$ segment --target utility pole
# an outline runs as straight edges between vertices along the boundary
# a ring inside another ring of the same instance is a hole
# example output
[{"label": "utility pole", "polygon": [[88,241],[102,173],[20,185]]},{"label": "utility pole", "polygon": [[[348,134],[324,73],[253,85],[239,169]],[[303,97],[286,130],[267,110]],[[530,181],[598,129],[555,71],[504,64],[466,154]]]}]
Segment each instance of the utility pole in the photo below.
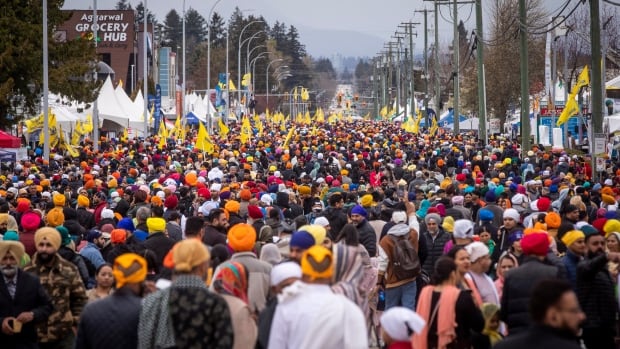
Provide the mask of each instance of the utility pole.
[{"label": "utility pole", "polygon": [[454,99],[453,111],[454,121],[454,133],[457,134],[459,133],[460,120],[459,99],[459,75],[460,57],[459,53],[460,49],[460,44],[457,17],[458,19],[458,0],[454,0],[453,9],[453,22],[454,36],[453,43],[454,59],[453,65]]},{"label": "utility pole", "polygon": [[477,78],[478,86],[478,109],[479,131],[479,137],[478,137],[482,144],[486,144],[487,134],[486,101],[484,71],[484,54],[483,33],[482,10],[482,0],[476,0],[476,43],[477,65],[477,70],[478,74]]},{"label": "utility pole", "polygon": [[[441,112],[441,95],[440,84],[439,61],[439,47],[440,49],[439,40],[439,33],[438,29],[439,17],[439,3],[436,1],[434,1],[434,8],[435,42],[434,54],[435,58],[434,68],[435,72],[435,96],[436,100],[435,105],[435,117],[438,121],[439,116]],[[430,121],[425,125],[428,129],[430,126]]]},{"label": "utility pole", "polygon": [[419,10],[414,12],[424,13],[424,74],[425,78],[424,80],[425,86],[424,107],[423,114],[425,118],[425,124],[428,128],[429,123],[427,111],[428,107],[428,97],[429,93],[428,86],[429,85],[428,81],[429,77],[428,56],[428,13],[433,11],[425,9],[423,10]]},{"label": "utility pole", "polygon": [[[592,97],[591,104],[592,105],[591,118],[592,135],[594,136],[603,132],[602,121],[603,123],[603,105],[602,72],[601,61],[602,57],[601,52],[600,29],[600,5],[598,0],[590,0],[590,15],[591,19],[590,28],[590,39],[592,51],[592,62],[591,93]],[[592,155],[592,177],[596,179],[596,157],[594,153],[594,148],[595,140],[592,136],[590,151]]]},{"label": "utility pole", "polygon": [[530,150],[530,131],[529,108],[529,97],[528,64],[528,51],[527,42],[528,38],[527,29],[527,17],[526,0],[519,0],[520,42],[520,59],[521,81],[521,154],[524,155]]}]

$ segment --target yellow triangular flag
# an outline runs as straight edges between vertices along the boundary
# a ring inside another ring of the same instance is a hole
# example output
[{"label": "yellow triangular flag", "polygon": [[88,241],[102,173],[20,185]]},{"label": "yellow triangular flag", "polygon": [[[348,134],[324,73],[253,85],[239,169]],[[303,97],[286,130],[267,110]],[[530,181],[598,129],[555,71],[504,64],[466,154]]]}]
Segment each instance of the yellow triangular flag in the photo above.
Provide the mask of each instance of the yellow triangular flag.
[{"label": "yellow triangular flag", "polygon": [[292,124],[288,134],[287,135],[283,144],[283,148],[287,148],[290,141],[294,132],[295,132],[295,128]]},{"label": "yellow triangular flag", "polygon": [[229,91],[236,91],[237,89],[232,79],[229,79]]},{"label": "yellow triangular flag", "polygon": [[224,137],[226,137],[230,131],[229,127],[223,122],[222,118],[221,117],[218,121],[219,134]]},{"label": "yellow triangular flag", "polygon": [[197,136],[197,139],[195,143],[196,148],[197,148],[204,152],[207,152],[207,154],[212,154],[214,151],[214,146],[212,141],[205,127],[202,123],[203,122],[199,122],[199,128]]},{"label": "yellow triangular flag", "polygon": [[245,75],[244,73],[242,80],[241,85],[246,87],[250,85],[251,81],[251,73],[246,73]]},{"label": "yellow triangular flag", "polygon": [[243,119],[242,122],[240,133],[240,140],[242,144],[243,144],[247,143],[250,139],[252,134],[252,130],[249,119],[246,114]]},{"label": "yellow triangular flag", "polygon": [[569,118],[575,115],[579,112],[579,108],[578,104],[575,99],[575,94],[569,94],[568,96],[568,100],[564,108],[557,121],[556,126],[560,126],[569,120]]},{"label": "yellow triangular flag", "polygon": [[579,75],[577,80],[571,91],[571,94],[576,95],[582,87],[584,87],[588,86],[590,82],[589,75],[588,67],[587,64]]}]

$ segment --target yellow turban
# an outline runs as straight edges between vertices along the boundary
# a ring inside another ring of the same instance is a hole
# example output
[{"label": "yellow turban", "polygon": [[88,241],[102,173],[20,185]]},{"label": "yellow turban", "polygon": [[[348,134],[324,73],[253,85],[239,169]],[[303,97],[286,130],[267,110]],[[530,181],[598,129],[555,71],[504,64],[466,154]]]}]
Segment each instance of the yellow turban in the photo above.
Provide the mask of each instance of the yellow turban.
[{"label": "yellow turban", "polygon": [[205,262],[209,261],[210,257],[208,250],[200,240],[194,239],[187,239],[181,241],[174,246],[173,252],[173,257],[174,267],[176,271],[189,272],[195,267]]},{"label": "yellow turban", "polygon": [[150,217],[152,218],[148,218],[146,223],[149,233],[162,232],[166,231],[166,222],[163,218],[157,217]]},{"label": "yellow turban", "polygon": [[313,236],[316,245],[319,245],[323,243],[325,239],[327,234],[326,229],[322,226],[315,224],[311,224],[313,225],[306,225],[299,228],[299,231],[305,231],[309,233]]},{"label": "yellow turban", "polygon": [[442,224],[443,229],[447,232],[449,233],[453,233],[454,229],[454,224],[455,222],[453,217],[451,216],[446,216],[443,221]]},{"label": "yellow turban", "polygon": [[88,197],[84,195],[79,195],[77,199],[78,205],[80,207],[84,207],[88,208],[90,205],[90,201]]},{"label": "yellow turban", "polygon": [[360,203],[362,206],[363,207],[368,208],[366,207],[371,207],[373,200],[373,198],[371,194],[367,194],[361,197]]},{"label": "yellow turban", "polygon": [[582,232],[578,230],[572,230],[568,232],[564,234],[564,235],[561,239],[564,244],[568,247],[573,244],[573,243],[579,239],[585,239],[585,234]]},{"label": "yellow turban", "polygon": [[56,207],[49,211],[46,216],[46,221],[49,226],[55,227],[63,225],[65,219],[63,211],[61,208]]},{"label": "yellow turban", "polygon": [[228,212],[233,213],[238,213],[240,209],[240,203],[234,200],[231,200],[226,203],[224,207]]},{"label": "yellow turban", "polygon": [[300,195],[310,195],[311,193],[311,188],[308,186],[306,185],[302,185],[298,187],[298,191]]},{"label": "yellow turban", "polygon": [[53,202],[55,206],[61,206],[61,207],[65,205],[66,198],[65,195],[57,193],[58,194],[54,194],[53,198]]},{"label": "yellow turban", "polygon": [[37,230],[34,237],[35,245],[38,246],[40,242],[46,241],[50,243],[56,251],[60,248],[61,244],[61,234],[54,228],[48,227],[44,227]]},{"label": "yellow turban", "polygon": [[145,280],[147,273],[147,261],[139,255],[134,253],[126,253],[119,256],[114,260],[113,269],[113,273],[116,283],[116,288],[120,288],[129,283],[135,284],[143,282]]},{"label": "yellow turban", "polygon": [[603,231],[605,232],[606,236],[614,232],[619,232],[620,234],[620,221],[615,219],[609,219],[611,220],[607,220],[607,221],[603,227]]},{"label": "yellow turban", "polygon": [[0,259],[4,258],[4,257],[8,253],[12,254],[16,261],[19,263],[25,253],[25,249],[22,243],[18,241],[11,241],[5,240],[7,241],[0,241]]},{"label": "yellow turban", "polygon": [[332,252],[325,247],[316,245],[311,247],[302,254],[301,263],[302,274],[308,277],[312,280],[319,279],[331,279],[334,267]]}]

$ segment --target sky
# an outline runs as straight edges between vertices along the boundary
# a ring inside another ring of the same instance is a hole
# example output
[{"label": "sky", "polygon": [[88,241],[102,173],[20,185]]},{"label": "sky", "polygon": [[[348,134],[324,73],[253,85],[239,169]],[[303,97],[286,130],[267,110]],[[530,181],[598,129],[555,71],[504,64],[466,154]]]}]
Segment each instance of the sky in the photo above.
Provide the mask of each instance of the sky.
[{"label": "sky", "polygon": [[[413,13],[417,10],[433,9],[433,1],[413,0],[309,0],[304,1],[286,0],[223,0],[215,6],[215,11],[227,20],[237,6],[247,15],[264,16],[270,25],[277,20],[296,27],[300,33],[300,42],[306,45],[307,52],[315,57],[332,57],[336,55],[362,57],[372,57],[382,50],[384,43],[388,42],[401,22],[420,22],[414,30],[417,34],[414,53],[421,54],[423,49],[424,26],[422,13]],[[166,14],[173,8],[181,14],[184,0],[147,0],[148,9],[156,14],[158,21],[163,22]],[[439,30],[440,44],[448,44],[452,39],[453,32],[452,23],[452,6],[441,6]],[[475,10],[473,4],[459,5],[459,19],[464,19],[468,30],[475,28]],[[185,0],[186,9],[192,7],[206,18],[215,1],[211,0]],[[93,0],[65,0],[64,9],[87,9],[93,7]],[[96,0],[98,9],[114,9],[118,0]],[[563,5],[564,0],[543,0],[544,4],[552,11]],[[429,24],[429,45],[434,39],[433,27],[434,18],[432,13],[428,15]],[[129,0],[133,7],[142,2],[138,0]],[[491,0],[484,0],[482,4],[488,4]],[[489,13],[485,8],[485,18]]]}]

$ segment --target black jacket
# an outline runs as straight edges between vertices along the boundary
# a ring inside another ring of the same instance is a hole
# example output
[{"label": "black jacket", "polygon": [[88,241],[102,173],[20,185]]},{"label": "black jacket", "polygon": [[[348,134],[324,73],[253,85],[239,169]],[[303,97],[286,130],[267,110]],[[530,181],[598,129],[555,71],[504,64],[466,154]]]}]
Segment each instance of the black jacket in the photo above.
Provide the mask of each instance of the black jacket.
[{"label": "black jacket", "polygon": [[85,230],[89,230],[93,228],[95,225],[95,219],[94,214],[88,211],[84,208],[79,208],[75,211],[77,211],[77,219],[80,224]]},{"label": "black jacket", "polygon": [[81,315],[74,349],[91,348],[93,349],[104,348],[125,349],[136,348],[138,343],[138,326],[141,308],[141,304],[142,298],[136,295],[127,288],[121,288],[108,297],[102,300],[88,304]]},{"label": "black jacket", "polygon": [[222,244],[226,245],[227,236],[226,231],[222,232],[210,225],[207,225],[204,230],[205,230],[204,237],[203,235],[202,241],[204,244],[212,247],[218,244]]},{"label": "black jacket", "polygon": [[161,232],[149,234],[149,235],[143,244],[146,248],[154,252],[157,259],[157,264],[160,270],[163,265],[163,261],[166,255],[175,244],[173,240],[169,238]]},{"label": "black jacket", "polygon": [[528,307],[531,293],[534,287],[542,280],[556,279],[564,274],[557,266],[548,264],[534,257],[529,256],[525,258],[524,263],[517,268],[511,270],[506,273],[501,304],[501,319],[507,324],[509,332],[513,334],[521,333],[529,327],[531,323]]},{"label": "black jacket", "polygon": [[616,328],[616,316],[618,312],[618,306],[614,290],[615,285],[607,269],[607,258],[603,253],[601,255],[581,261],[577,266],[577,293],[580,304],[586,315],[586,320],[582,327],[587,328],[598,328],[605,327],[611,329]]},{"label": "black jacket", "polygon": [[520,349],[524,348],[531,349],[546,349],[551,348],[574,349],[580,349],[579,341],[577,337],[569,333],[546,326],[536,325],[518,335],[510,336],[497,344],[493,349]]},{"label": "black jacket", "polygon": [[445,246],[447,242],[451,240],[451,235],[444,232],[441,228],[434,240],[428,231],[421,235],[424,239],[426,244],[427,256],[423,262],[421,259],[423,271],[427,271],[428,275],[432,275],[435,263],[444,253],[443,252]]},{"label": "black jacket", "polygon": [[357,232],[358,230],[359,241],[366,249],[370,257],[375,257],[376,253],[377,245],[377,239],[375,231],[365,218],[362,223],[356,226]]},{"label": "black jacket", "polygon": [[333,207],[328,207],[324,212],[323,216],[329,220],[330,226],[330,232],[335,236],[339,235],[338,234],[347,223],[348,221],[346,213],[342,209]]},{"label": "black jacket", "polygon": [[38,277],[30,273],[25,272],[20,269],[17,275],[17,283],[14,299],[11,298],[7,287],[5,283],[4,276],[0,274],[0,323],[7,317],[16,317],[23,312],[33,312],[34,316],[34,320],[23,325],[21,333],[10,335],[6,335],[0,330],[0,342],[3,348],[23,349],[38,348],[35,324],[46,321],[48,317],[53,311],[53,306],[49,297],[45,290],[42,286]]}]

